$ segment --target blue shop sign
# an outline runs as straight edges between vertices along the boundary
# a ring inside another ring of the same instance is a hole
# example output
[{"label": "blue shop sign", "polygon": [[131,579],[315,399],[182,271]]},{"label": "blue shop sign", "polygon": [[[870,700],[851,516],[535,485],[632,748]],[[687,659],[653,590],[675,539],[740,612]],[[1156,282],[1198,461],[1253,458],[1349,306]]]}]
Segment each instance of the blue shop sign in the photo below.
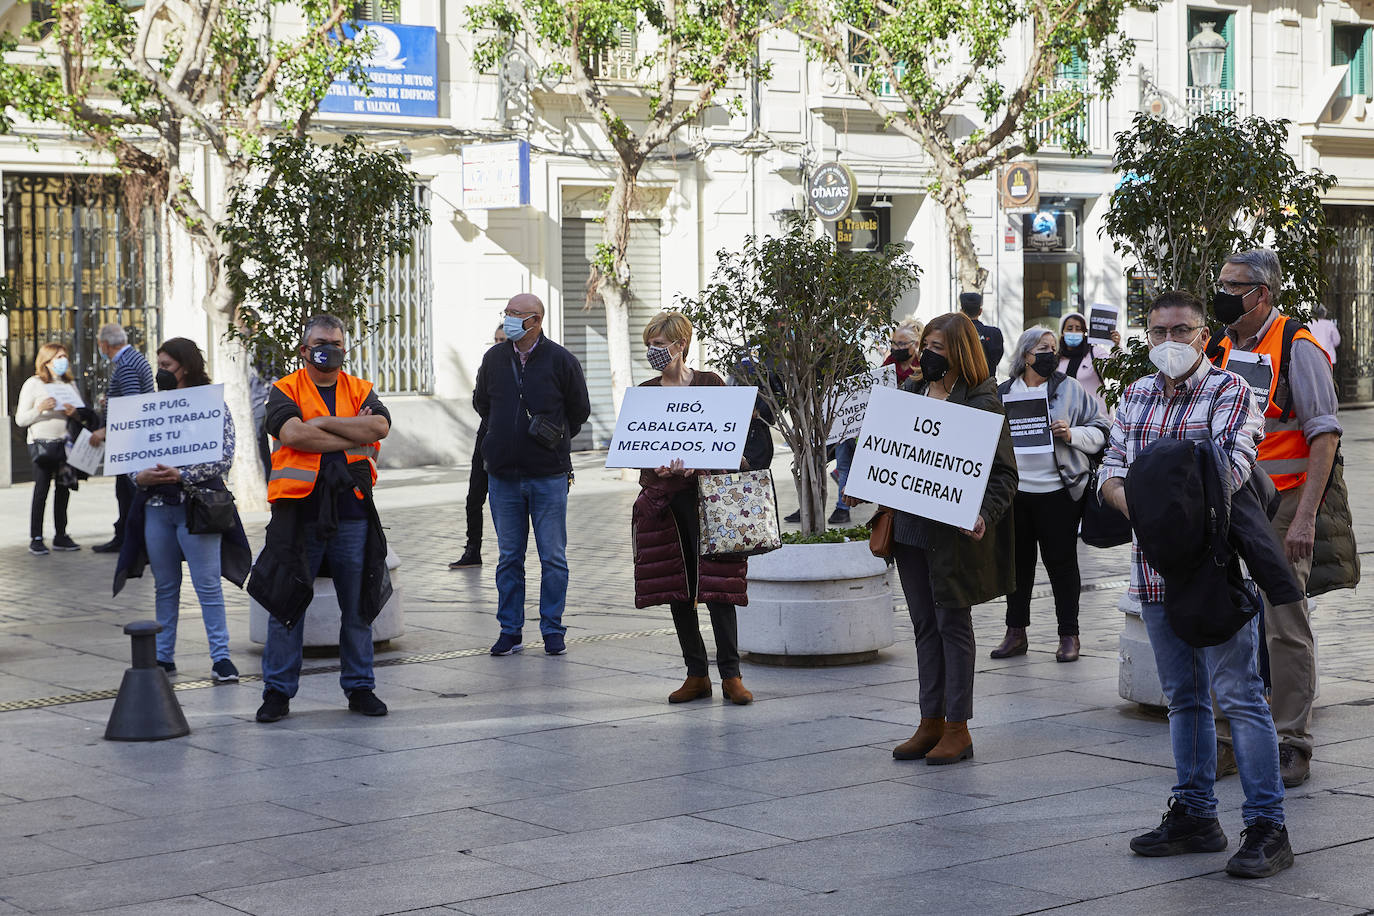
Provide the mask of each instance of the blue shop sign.
[{"label": "blue shop sign", "polygon": [[[371,35],[375,41],[371,56],[360,62],[369,79],[370,97],[343,74],[334,80],[320,106],[320,112],[393,117],[438,117],[437,29],[432,27],[361,21],[356,23],[357,33]],[[347,25],[344,30],[352,36],[355,30]]]}]

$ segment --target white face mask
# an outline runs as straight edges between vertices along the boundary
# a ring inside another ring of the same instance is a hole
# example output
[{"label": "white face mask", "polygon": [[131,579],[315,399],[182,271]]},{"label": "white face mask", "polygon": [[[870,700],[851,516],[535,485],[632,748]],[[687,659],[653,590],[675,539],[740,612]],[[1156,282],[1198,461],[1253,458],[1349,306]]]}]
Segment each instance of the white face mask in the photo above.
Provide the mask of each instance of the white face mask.
[{"label": "white face mask", "polygon": [[1153,347],[1149,354],[1151,361],[1166,377],[1176,380],[1184,378],[1197,362],[1200,354],[1190,343],[1167,341]]}]

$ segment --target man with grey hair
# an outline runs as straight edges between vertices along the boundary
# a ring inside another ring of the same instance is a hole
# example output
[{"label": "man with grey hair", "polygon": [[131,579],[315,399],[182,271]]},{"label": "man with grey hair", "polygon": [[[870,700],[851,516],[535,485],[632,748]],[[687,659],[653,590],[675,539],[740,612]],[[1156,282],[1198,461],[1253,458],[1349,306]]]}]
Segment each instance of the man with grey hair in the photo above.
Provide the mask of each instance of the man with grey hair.
[{"label": "man with grey hair", "polygon": [[[1281,266],[1274,250],[1262,248],[1235,253],[1224,262],[1213,303],[1214,313],[1227,329],[1216,362],[1248,380],[1265,419],[1264,440],[1259,444],[1258,467],[1269,474],[1283,500],[1273,523],[1295,576],[1306,594],[1313,567],[1317,512],[1325,497],[1338,452],[1341,433],[1331,363],[1312,334],[1274,307],[1283,284]],[[1313,637],[1309,619],[1309,604],[1305,600],[1274,607],[1265,602],[1264,621],[1272,684],[1271,711],[1280,742],[1280,767],[1285,786],[1298,786],[1309,777],[1312,742],[1310,723],[1317,684]],[[1218,776],[1236,771],[1229,724],[1218,722]]]},{"label": "man with grey hair", "polygon": [[[100,352],[111,361],[112,366],[101,414],[108,416],[108,398],[151,393],[154,389],[154,374],[146,357],[129,344],[126,329],[118,323],[107,323],[99,329],[97,344]],[[122,547],[129,512],[136,489],[127,474],[116,475],[115,488],[119,513],[114,528],[114,537],[110,541],[91,548],[98,553],[118,553]],[[102,445],[107,431],[103,427],[92,434],[92,444]]]}]

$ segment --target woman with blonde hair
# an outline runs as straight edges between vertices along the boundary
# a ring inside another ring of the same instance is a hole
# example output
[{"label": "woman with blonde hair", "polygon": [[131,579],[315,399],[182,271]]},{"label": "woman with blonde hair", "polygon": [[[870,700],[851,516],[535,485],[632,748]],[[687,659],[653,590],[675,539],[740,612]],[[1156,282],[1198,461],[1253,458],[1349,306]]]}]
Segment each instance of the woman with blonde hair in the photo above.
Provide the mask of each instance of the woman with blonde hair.
[{"label": "woman with blonde hair", "polygon": [[919,367],[917,363],[918,350],[924,327],[923,323],[913,315],[905,319],[896,326],[891,333],[889,355],[884,359],[882,366],[895,366],[898,384],[904,383],[914,374],[919,379]]},{"label": "woman with blonde hair", "polygon": [[67,512],[71,489],[62,482],[70,476],[59,476],[66,463],[65,447],[68,418],[75,414],[79,404],[60,403],[50,387],[66,382],[75,391],[67,348],[60,343],[48,342],[39,349],[35,359],[35,374],[22,385],[15,414],[16,425],[27,429],[27,443],[33,471],[34,483],[31,506],[29,553],[44,557],[50,552],[43,539],[43,525],[49,487],[54,486],[53,515],[55,531],[51,549],[61,551],[75,551],[81,549],[67,534]]}]

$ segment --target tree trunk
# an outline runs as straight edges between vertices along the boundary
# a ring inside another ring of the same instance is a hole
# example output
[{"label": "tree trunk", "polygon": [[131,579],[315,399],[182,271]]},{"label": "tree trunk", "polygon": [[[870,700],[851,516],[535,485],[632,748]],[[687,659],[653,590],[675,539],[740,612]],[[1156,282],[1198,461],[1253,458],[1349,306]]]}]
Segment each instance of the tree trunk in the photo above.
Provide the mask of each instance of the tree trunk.
[{"label": "tree trunk", "polygon": [[805,534],[817,534],[827,529],[827,500],[826,450],[815,451],[813,447],[805,447],[799,452],[794,452],[793,470],[799,501],[801,531]]},{"label": "tree trunk", "polygon": [[240,509],[246,511],[263,511],[267,509],[266,482],[258,451],[249,380],[252,366],[247,352],[239,342],[225,339],[234,308],[233,296],[223,272],[211,268],[212,287],[207,292],[205,307],[217,345],[217,377],[225,386],[225,402],[233,418],[236,435],[236,448],[232,464],[230,486]]},{"label": "tree trunk", "polygon": [[939,200],[945,211],[950,240],[954,247],[956,259],[956,274],[960,291],[982,292],[989,273],[980,265],[968,213],[967,188],[955,170],[940,169],[938,177],[940,182]]},{"label": "tree trunk", "polygon": [[599,279],[599,292],[605,308],[607,341],[614,411],[618,417],[625,392],[632,384],[631,342],[629,338],[630,274],[628,255],[631,210],[633,206],[639,163],[629,166],[621,163],[602,220],[602,250],[611,254],[610,270],[603,264],[600,270],[593,270],[594,283]]}]

